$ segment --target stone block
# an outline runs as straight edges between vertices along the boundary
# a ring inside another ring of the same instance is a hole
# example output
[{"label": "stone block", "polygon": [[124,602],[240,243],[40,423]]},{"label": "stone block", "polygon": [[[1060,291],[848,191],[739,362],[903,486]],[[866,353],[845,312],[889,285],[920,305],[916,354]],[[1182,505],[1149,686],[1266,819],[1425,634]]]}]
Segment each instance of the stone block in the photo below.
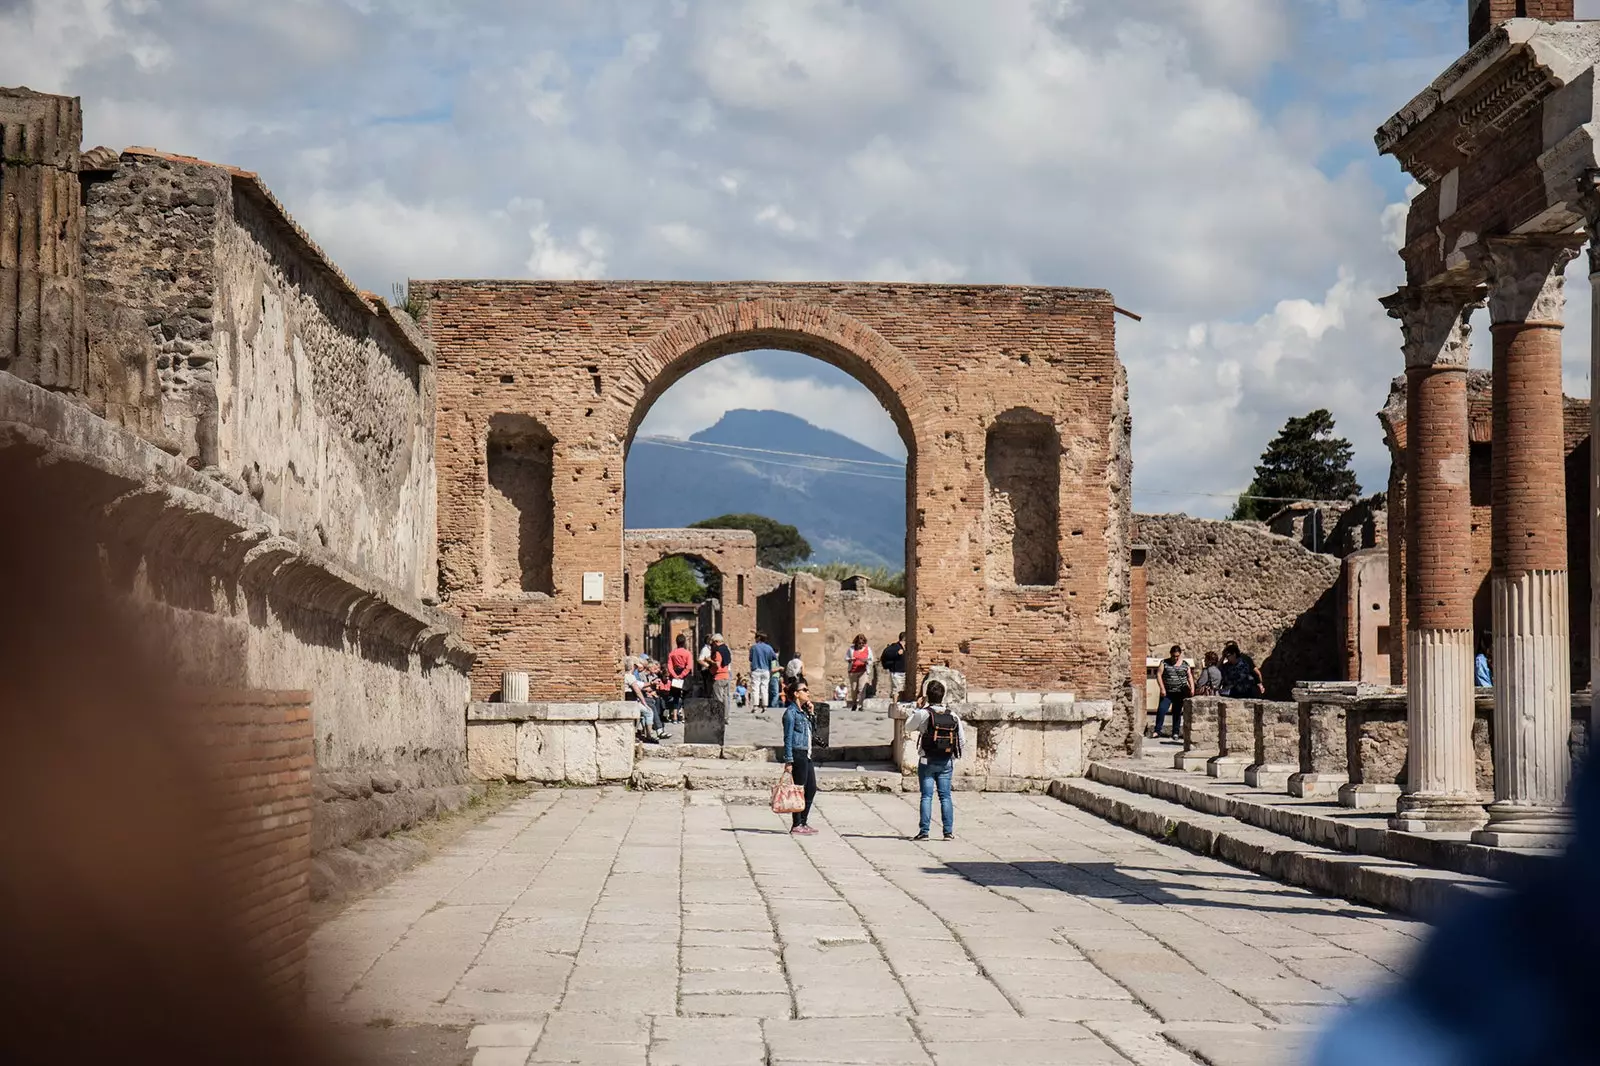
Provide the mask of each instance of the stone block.
[{"label": "stone block", "polygon": [[633,771],[635,751],[633,723],[624,721],[599,721],[595,723],[596,733],[596,766],[599,780],[603,782],[625,781],[629,779]]},{"label": "stone block", "polygon": [[[1395,690],[1379,693],[1358,695],[1346,706],[1346,770],[1350,786],[1392,786],[1395,793],[1402,790],[1405,780],[1408,734],[1405,690]],[[1371,795],[1389,795],[1390,788],[1377,791],[1367,790]]]},{"label": "stone block", "polygon": [[1243,756],[1215,756],[1206,762],[1206,775],[1220,781],[1243,783],[1246,769],[1249,764],[1248,758]]},{"label": "stone block", "polygon": [[1043,764],[1037,776],[1047,779],[1082,776],[1085,771],[1085,729],[1079,725],[1046,725],[1043,732]]},{"label": "stone block", "polygon": [[683,741],[690,744],[721,745],[725,742],[726,724],[725,707],[721,701],[707,698],[690,698],[684,700]]},{"label": "stone block", "polygon": [[1400,786],[1393,784],[1348,782],[1338,790],[1338,800],[1341,806],[1356,809],[1394,810],[1402,790]]},{"label": "stone block", "polygon": [[466,731],[468,770],[478,780],[514,779],[518,772],[518,751],[517,724],[508,722],[507,723],[469,723]]},{"label": "stone block", "polygon": [[1203,765],[1204,760],[1221,753],[1219,737],[1223,700],[1219,697],[1195,697],[1185,702],[1183,718],[1184,753],[1194,753]]},{"label": "stone block", "polygon": [[518,780],[546,783],[559,783],[565,778],[564,728],[560,723],[540,722],[526,722],[517,726],[517,767],[516,776]]},{"label": "stone block", "polygon": [[1320,799],[1336,797],[1339,791],[1349,780],[1344,772],[1332,773],[1314,773],[1299,772],[1290,776],[1286,786],[1289,795],[1299,798]]}]

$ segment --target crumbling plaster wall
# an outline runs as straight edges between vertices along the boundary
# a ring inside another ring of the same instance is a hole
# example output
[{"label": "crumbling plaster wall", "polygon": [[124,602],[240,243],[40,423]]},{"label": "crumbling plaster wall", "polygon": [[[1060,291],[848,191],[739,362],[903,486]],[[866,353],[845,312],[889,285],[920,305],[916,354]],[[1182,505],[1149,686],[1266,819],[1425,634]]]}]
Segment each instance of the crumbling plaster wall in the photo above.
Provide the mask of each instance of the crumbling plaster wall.
[{"label": "crumbling plaster wall", "polygon": [[1136,521],[1138,540],[1147,546],[1146,567],[1150,655],[1161,657],[1177,642],[1198,662],[1207,650],[1219,651],[1228,640],[1237,641],[1262,670],[1270,698],[1283,699],[1296,681],[1340,679],[1343,663],[1335,588],[1342,568],[1338,558],[1310,551],[1291,538],[1270,533],[1259,523],[1219,521],[1179,515],[1138,515]]},{"label": "crumbling plaster wall", "polygon": [[[250,174],[199,161],[130,149],[122,154],[113,173],[88,185],[87,277],[91,290],[128,307],[141,308],[154,355],[160,417],[159,433],[143,434],[227,482],[241,487],[284,524],[286,532],[421,596],[432,596],[436,485],[433,474],[434,381],[423,338],[399,317],[356,294]],[[139,407],[127,401],[126,358],[97,360],[102,407]]]}]

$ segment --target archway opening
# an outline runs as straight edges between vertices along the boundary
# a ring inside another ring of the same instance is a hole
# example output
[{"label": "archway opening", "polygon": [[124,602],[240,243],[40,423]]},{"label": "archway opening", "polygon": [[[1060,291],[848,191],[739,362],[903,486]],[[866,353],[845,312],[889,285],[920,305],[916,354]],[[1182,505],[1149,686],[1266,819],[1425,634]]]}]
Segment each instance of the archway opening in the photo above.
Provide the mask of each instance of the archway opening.
[{"label": "archway opening", "polygon": [[[904,679],[914,660],[915,566],[912,538],[915,441],[902,397],[867,360],[835,344],[767,331],[695,349],[664,368],[643,392],[630,428],[624,476],[624,526],[627,531],[703,528],[747,530],[757,537],[755,566],[741,589],[725,580],[722,588],[725,618],[740,597],[753,611],[753,627],[776,656],[776,670],[799,658],[813,694],[829,703],[829,747],[886,747],[893,736],[888,704],[915,684]],[[725,743],[781,743],[776,714],[731,717]],[[856,634],[865,635],[872,661],[862,678],[852,667],[851,645]],[[749,674],[755,632],[742,647],[731,632],[736,671]]]}]

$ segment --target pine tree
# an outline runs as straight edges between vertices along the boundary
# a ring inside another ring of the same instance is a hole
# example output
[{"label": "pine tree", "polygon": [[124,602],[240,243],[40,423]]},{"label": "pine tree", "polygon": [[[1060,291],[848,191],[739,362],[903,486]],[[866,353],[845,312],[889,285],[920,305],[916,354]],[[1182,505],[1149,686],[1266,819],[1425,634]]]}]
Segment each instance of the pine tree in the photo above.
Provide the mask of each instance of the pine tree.
[{"label": "pine tree", "polygon": [[691,523],[688,528],[723,529],[742,529],[755,533],[757,538],[757,561],[759,565],[773,569],[783,569],[799,563],[810,557],[812,550],[808,542],[793,525],[782,523],[763,515],[741,513],[724,515]]},{"label": "pine tree", "polygon": [[1292,500],[1336,500],[1357,497],[1361,490],[1350,464],[1354,450],[1346,439],[1334,435],[1335,423],[1329,410],[1317,409],[1302,417],[1290,417],[1263,453],[1250,486],[1241,494],[1231,518],[1263,520]]}]

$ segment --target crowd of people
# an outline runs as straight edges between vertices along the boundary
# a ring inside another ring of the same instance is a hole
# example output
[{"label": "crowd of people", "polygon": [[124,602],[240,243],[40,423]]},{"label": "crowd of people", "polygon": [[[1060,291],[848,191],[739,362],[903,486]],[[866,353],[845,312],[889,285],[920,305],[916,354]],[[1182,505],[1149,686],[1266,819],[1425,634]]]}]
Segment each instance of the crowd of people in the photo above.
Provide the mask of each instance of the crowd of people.
[{"label": "crowd of people", "polygon": [[[1250,655],[1241,650],[1237,642],[1229,641],[1224,646],[1220,655],[1214,651],[1204,652],[1202,668],[1197,672],[1191,661],[1184,658],[1182,645],[1171,645],[1168,657],[1161,661],[1158,671],[1159,698],[1153,735],[1159,738],[1176,738],[1181,734],[1183,702],[1193,696],[1223,696],[1235,698],[1260,698],[1264,693],[1264,684],[1260,670]],[[1169,712],[1172,720],[1171,733],[1163,732]]]}]

